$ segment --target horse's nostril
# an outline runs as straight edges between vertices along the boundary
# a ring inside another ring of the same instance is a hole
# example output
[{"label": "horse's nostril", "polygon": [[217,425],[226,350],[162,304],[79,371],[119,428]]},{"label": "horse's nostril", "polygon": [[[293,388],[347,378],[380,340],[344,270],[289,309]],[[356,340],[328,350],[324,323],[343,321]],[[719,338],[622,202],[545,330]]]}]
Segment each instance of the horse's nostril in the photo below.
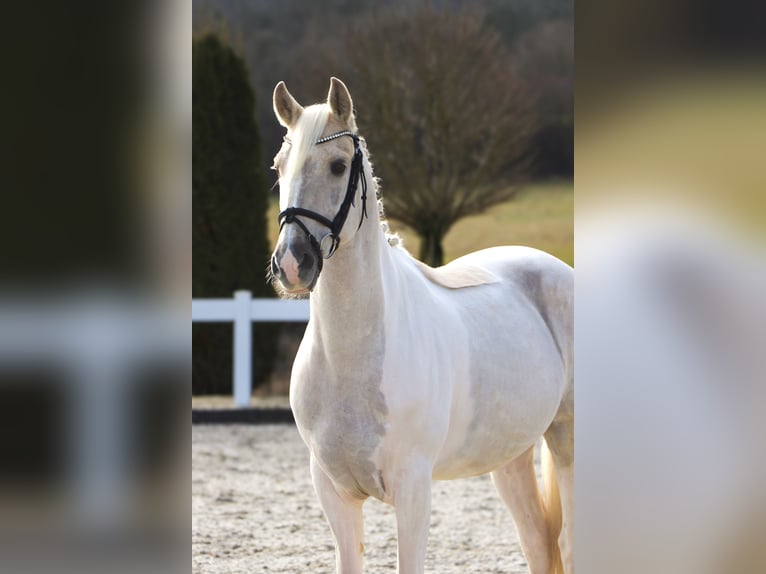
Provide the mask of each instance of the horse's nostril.
[{"label": "horse's nostril", "polygon": [[299,266],[301,270],[308,270],[312,269],[315,261],[315,259],[313,255],[307,252],[304,255],[300,262]]},{"label": "horse's nostril", "polygon": [[277,277],[280,275],[280,269],[277,261],[276,256],[272,256],[271,261],[271,269],[274,276]]}]

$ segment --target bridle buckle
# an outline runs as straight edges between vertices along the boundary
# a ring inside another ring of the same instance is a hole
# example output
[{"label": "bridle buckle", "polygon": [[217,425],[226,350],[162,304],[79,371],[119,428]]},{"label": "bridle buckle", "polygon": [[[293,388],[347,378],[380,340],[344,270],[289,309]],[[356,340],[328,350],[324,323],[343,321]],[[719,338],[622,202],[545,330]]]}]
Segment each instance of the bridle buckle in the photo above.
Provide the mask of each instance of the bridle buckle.
[{"label": "bridle buckle", "polygon": [[335,252],[339,243],[339,238],[335,236],[331,231],[323,237],[319,243],[319,247],[320,253],[324,259],[329,259]]}]

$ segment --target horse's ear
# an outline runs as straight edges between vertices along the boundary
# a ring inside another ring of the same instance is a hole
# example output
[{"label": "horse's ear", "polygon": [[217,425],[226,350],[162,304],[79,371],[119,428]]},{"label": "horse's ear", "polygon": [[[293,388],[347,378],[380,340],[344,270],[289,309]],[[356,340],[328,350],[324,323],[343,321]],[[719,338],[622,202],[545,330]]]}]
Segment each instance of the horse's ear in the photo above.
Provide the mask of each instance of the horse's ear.
[{"label": "horse's ear", "polygon": [[342,81],[332,76],[330,82],[330,86],[327,101],[333,113],[342,121],[350,126],[353,126],[353,104],[348,89]]},{"label": "horse's ear", "polygon": [[275,88],[273,96],[273,105],[274,111],[281,125],[289,129],[295,125],[303,111],[303,107],[294,99],[287,89],[284,81],[280,81]]}]

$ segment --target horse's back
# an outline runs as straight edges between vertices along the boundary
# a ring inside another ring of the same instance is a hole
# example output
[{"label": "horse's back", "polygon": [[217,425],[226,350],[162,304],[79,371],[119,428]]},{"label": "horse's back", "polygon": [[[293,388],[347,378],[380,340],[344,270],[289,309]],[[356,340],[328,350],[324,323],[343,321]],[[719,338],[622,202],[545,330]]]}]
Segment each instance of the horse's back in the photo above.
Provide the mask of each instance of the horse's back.
[{"label": "horse's back", "polygon": [[452,262],[455,267],[482,268],[496,277],[500,282],[508,284],[517,292],[523,294],[541,316],[550,330],[562,354],[571,350],[564,347],[571,346],[573,327],[573,310],[574,272],[570,266],[553,256],[541,250],[522,246],[503,246],[484,249],[464,256]]},{"label": "horse's back", "polygon": [[487,322],[480,323],[483,330],[500,327],[507,322],[519,322],[519,316],[532,314],[542,320],[546,331],[553,339],[561,359],[567,368],[571,368],[573,357],[573,320],[574,274],[572,267],[555,257],[541,250],[523,246],[501,246],[480,250],[463,256],[442,267],[432,269],[418,262],[418,268],[431,286],[431,296],[450,309],[463,310],[463,322],[472,323],[471,317],[483,316]]},{"label": "horse's back", "polygon": [[525,281],[529,279],[539,277],[544,280],[550,285],[552,280],[564,284],[568,283],[571,289],[573,285],[573,269],[567,264],[550,254],[534,248],[523,246],[500,246],[485,249],[470,253],[452,261],[449,265],[457,267],[480,267],[501,278],[517,280],[521,278]]},{"label": "horse's back", "polygon": [[483,250],[490,260],[497,258],[497,263],[488,265],[493,272],[505,278],[527,297],[541,315],[556,339],[562,353],[566,344],[571,344],[573,324],[574,272],[570,266],[548,253],[528,247],[513,246]]},{"label": "horse's back", "polygon": [[470,269],[481,269],[495,278],[495,282],[503,284],[503,288],[510,287],[515,293],[522,294],[540,315],[553,336],[565,362],[571,362],[571,357],[565,356],[571,354],[573,323],[574,271],[568,264],[543,251],[525,246],[503,246],[485,249],[468,254],[457,259],[450,263],[454,273],[461,268]]}]

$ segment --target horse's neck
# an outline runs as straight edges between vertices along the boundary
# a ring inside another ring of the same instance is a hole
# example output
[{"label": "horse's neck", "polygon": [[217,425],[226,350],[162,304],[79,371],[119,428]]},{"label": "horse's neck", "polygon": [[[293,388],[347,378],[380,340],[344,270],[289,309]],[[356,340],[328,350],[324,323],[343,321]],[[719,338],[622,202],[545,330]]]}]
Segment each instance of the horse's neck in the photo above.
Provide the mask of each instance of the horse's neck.
[{"label": "horse's neck", "polygon": [[392,264],[387,242],[379,223],[376,205],[368,206],[369,219],[365,220],[352,241],[338,250],[326,263],[311,297],[312,327],[318,337],[318,341],[329,356],[341,360],[348,360],[377,344],[377,338],[383,334],[384,293],[383,282],[387,267]]}]

